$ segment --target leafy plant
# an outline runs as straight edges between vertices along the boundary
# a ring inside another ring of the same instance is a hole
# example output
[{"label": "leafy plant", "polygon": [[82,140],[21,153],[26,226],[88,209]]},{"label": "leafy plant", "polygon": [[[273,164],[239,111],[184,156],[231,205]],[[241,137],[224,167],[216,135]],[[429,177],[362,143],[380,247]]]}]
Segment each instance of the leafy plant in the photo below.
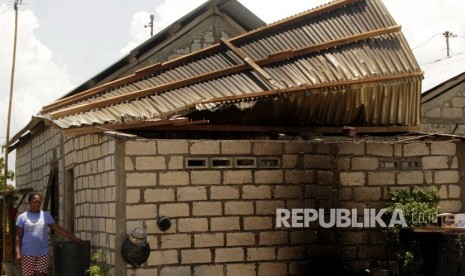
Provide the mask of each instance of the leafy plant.
[{"label": "leafy plant", "polygon": [[[437,217],[439,198],[435,190],[426,191],[419,189],[410,190],[404,189],[389,194],[390,200],[390,204],[386,211],[386,218],[391,218],[395,210],[401,210],[405,220],[407,227],[415,227],[424,226],[429,223],[435,222]],[[394,256],[399,265],[399,275],[418,275],[423,263],[419,243],[413,239],[401,239],[401,226],[397,225],[386,230],[388,242],[392,247],[394,251]]]},{"label": "leafy plant", "polygon": [[[3,191],[4,179],[5,176],[4,173],[5,164],[4,159],[3,157],[0,157],[0,190]],[[13,181],[14,179],[14,172],[10,170],[8,170],[7,176],[7,180]],[[14,188],[14,186],[10,184],[7,185],[7,190],[13,190]]]},{"label": "leafy plant", "polygon": [[110,271],[111,267],[108,263],[107,261],[105,252],[101,251],[96,251],[92,256],[91,267],[90,265],[89,269],[85,271],[91,276],[111,276]]}]

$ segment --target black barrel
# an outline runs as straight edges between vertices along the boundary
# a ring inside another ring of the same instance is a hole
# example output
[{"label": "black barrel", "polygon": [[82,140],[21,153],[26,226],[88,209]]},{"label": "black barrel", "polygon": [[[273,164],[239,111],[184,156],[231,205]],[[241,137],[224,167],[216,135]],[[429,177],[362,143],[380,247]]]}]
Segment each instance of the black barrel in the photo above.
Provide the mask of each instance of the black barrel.
[{"label": "black barrel", "polygon": [[79,243],[72,241],[55,241],[53,245],[53,263],[54,275],[59,276],[81,276],[86,275],[85,271],[89,269],[91,257],[90,256],[90,241],[86,241]]}]

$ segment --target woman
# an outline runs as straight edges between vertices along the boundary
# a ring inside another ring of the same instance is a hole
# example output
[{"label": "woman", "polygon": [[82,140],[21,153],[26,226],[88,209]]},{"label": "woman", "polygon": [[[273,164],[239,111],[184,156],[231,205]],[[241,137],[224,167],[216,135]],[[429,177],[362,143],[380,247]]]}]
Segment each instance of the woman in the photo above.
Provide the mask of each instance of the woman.
[{"label": "woman", "polygon": [[29,210],[19,215],[16,224],[15,260],[16,265],[20,265],[24,276],[41,276],[47,274],[49,261],[48,231],[47,225],[57,234],[80,243],[83,241],[58,225],[52,217],[49,212],[41,210],[43,198],[40,193],[32,192],[28,195]]}]

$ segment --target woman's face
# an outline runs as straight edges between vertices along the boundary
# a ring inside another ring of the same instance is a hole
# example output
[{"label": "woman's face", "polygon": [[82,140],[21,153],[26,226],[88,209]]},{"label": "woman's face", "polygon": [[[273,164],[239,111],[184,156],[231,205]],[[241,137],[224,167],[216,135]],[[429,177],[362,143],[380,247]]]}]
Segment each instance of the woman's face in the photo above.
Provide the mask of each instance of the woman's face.
[{"label": "woman's face", "polygon": [[39,212],[41,209],[42,202],[42,198],[40,196],[36,195],[35,195],[29,203],[30,211],[35,212]]}]

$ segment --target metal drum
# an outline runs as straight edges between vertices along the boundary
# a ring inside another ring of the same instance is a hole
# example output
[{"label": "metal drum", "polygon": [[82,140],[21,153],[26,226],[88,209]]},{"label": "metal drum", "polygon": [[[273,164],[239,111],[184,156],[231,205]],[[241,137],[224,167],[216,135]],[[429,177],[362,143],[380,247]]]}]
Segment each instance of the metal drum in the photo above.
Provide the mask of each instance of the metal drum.
[{"label": "metal drum", "polygon": [[89,269],[91,257],[90,256],[90,241],[86,241],[79,243],[72,241],[55,241],[53,244],[53,265],[54,275],[59,276],[81,276],[86,275],[85,271]]}]

